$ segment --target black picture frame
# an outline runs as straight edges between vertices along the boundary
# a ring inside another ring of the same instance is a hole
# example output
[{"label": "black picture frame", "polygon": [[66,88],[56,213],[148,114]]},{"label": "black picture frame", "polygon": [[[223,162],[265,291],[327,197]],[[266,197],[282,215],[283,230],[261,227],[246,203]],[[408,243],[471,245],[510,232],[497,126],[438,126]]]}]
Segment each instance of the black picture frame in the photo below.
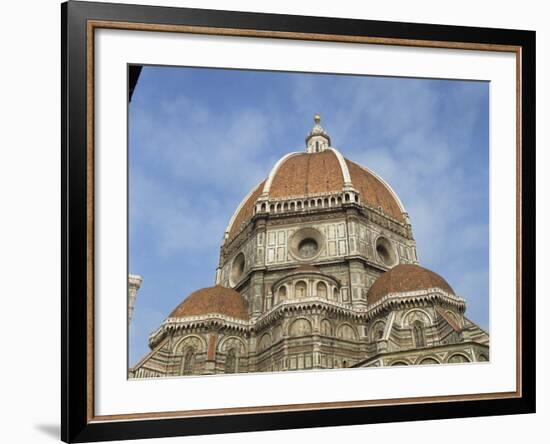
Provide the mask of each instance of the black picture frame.
[{"label": "black picture frame", "polygon": [[[64,442],[83,442],[301,428],[498,415],[535,413],[535,99],[535,31],[529,31],[406,23],[254,13],[70,1],[61,5],[62,103],[62,176],[62,263],[61,288],[62,312],[61,437]],[[90,20],[251,30],[392,39],[449,43],[456,42],[489,45],[510,45],[520,48],[521,104],[519,117],[521,122],[520,193],[520,244],[518,266],[521,270],[521,280],[518,291],[522,294],[520,312],[520,374],[521,392],[519,396],[490,399],[332,408],[180,417],[97,421],[90,413],[90,374],[94,372],[88,358],[90,341],[93,334],[93,317],[87,297],[90,291],[90,236],[90,191],[88,146],[90,142],[87,80],[90,74],[87,47]]]}]

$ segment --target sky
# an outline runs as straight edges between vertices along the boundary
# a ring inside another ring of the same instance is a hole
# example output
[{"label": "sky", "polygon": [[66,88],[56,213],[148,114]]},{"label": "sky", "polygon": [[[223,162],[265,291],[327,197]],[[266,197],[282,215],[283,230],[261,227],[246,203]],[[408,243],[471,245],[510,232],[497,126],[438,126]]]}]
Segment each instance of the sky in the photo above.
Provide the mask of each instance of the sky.
[{"label": "sky", "polygon": [[442,275],[467,303],[466,316],[488,331],[489,324],[489,82],[467,81],[175,67],[144,67],[129,105],[129,272],[143,276],[129,333],[129,365],[133,365],[148,352],[147,338],[182,300],[194,290],[213,285],[222,236],[234,211],[246,194],[268,175],[275,162],[288,152],[305,150],[304,138],[313,125],[313,115],[318,112],[334,146],[346,157],[374,171],[388,182],[399,196],[410,216],[420,264]]}]

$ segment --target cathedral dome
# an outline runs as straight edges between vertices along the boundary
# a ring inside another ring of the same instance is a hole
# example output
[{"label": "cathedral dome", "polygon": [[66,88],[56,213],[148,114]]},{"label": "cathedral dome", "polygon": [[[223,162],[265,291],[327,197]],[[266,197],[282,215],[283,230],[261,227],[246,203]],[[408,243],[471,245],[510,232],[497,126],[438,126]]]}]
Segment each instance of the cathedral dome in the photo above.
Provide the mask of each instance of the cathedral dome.
[{"label": "cathedral dome", "polygon": [[455,294],[451,286],[439,274],[415,264],[399,264],[380,276],[369,289],[367,297],[368,304],[372,305],[380,300],[385,296],[391,293],[402,293],[434,288],[438,288],[450,294]]},{"label": "cathedral dome", "polygon": [[171,318],[176,318],[194,316],[199,316],[207,314],[220,314],[239,319],[248,320],[249,316],[246,302],[238,292],[220,285],[201,289],[192,293],[181,303],[175,308],[169,316]]},{"label": "cathedral dome", "polygon": [[351,191],[357,191],[359,198],[359,202],[375,208],[401,223],[406,222],[406,215],[405,210],[397,195],[385,181],[371,171],[347,159],[337,150],[330,146],[330,137],[319,124],[320,118],[317,114],[315,118],[316,124],[306,139],[307,151],[290,153],[282,157],[273,167],[268,177],[252,190],[237,209],[232,218],[226,232],[230,239],[237,234],[245,223],[252,218],[256,201],[260,198],[268,202],[272,200],[279,201],[295,198],[300,198]]}]

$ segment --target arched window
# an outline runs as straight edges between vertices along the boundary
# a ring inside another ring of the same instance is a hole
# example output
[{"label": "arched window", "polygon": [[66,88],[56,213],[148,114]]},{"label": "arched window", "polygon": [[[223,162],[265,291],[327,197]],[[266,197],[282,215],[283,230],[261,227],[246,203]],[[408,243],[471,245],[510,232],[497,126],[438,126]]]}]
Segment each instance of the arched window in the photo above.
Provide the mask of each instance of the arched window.
[{"label": "arched window", "polygon": [[311,322],[303,318],[301,318],[296,320],[291,324],[289,329],[289,333],[291,337],[299,337],[311,335],[312,331],[312,327]]},{"label": "arched window", "polygon": [[321,321],[321,333],[326,336],[332,336],[332,327],[330,321],[329,321],[325,319]]},{"label": "arched window", "polygon": [[269,348],[272,344],[271,337],[269,333],[265,333],[261,338],[259,344],[259,350],[262,351],[263,351]]},{"label": "arched window", "polygon": [[338,327],[337,332],[337,337],[342,339],[351,340],[357,340],[357,335],[354,329],[348,324],[343,324]]},{"label": "arched window", "polygon": [[440,364],[436,359],[429,357],[424,359],[420,362],[419,361],[419,365],[431,365]]},{"label": "arched window", "polygon": [[372,337],[372,341],[376,341],[381,340],[384,338],[385,327],[385,323],[382,321],[377,321],[374,325],[371,330]]},{"label": "arched window", "polygon": [[305,282],[303,281],[298,281],[300,282],[296,283],[295,290],[295,294],[296,298],[302,298],[306,297],[307,290],[307,286]]},{"label": "arched window", "polygon": [[277,296],[277,303],[278,303],[287,299],[287,292],[286,285],[285,287],[284,285],[279,288]]},{"label": "arched window", "polygon": [[426,343],[424,334],[423,325],[420,321],[419,322],[418,320],[413,323],[412,328],[412,332],[415,346],[418,347],[425,347]]},{"label": "arched window", "polygon": [[227,352],[226,356],[225,369],[225,373],[236,373],[237,371],[237,363],[238,359],[234,348],[232,348]]},{"label": "arched window", "polygon": [[471,361],[465,356],[461,354],[454,354],[448,359],[448,363],[467,363]]},{"label": "arched window", "polygon": [[321,282],[320,281],[317,285],[317,295],[319,298],[323,298],[326,299],[327,297],[327,287],[325,283]]},{"label": "arched window", "polygon": [[195,365],[195,353],[194,349],[192,347],[188,348],[184,356],[183,361],[183,369],[182,374],[185,375],[189,375],[193,374]]}]

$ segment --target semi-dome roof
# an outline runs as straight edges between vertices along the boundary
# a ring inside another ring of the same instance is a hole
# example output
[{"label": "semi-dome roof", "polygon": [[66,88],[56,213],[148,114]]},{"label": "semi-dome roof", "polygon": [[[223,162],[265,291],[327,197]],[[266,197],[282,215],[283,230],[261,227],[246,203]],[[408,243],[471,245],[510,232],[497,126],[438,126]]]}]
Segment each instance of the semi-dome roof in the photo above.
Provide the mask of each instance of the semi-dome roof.
[{"label": "semi-dome roof", "polygon": [[436,273],[432,271],[415,264],[400,264],[389,270],[383,273],[374,283],[369,289],[367,297],[368,304],[371,305],[377,302],[390,293],[401,293],[433,288],[438,288],[450,294],[455,294],[452,288],[446,281],[446,280]]},{"label": "semi-dome roof", "polygon": [[247,304],[243,297],[236,291],[220,285],[201,289],[192,293],[177,306],[168,317],[173,318],[195,316],[199,316],[207,314],[220,314],[239,319],[248,320],[249,318]]}]

